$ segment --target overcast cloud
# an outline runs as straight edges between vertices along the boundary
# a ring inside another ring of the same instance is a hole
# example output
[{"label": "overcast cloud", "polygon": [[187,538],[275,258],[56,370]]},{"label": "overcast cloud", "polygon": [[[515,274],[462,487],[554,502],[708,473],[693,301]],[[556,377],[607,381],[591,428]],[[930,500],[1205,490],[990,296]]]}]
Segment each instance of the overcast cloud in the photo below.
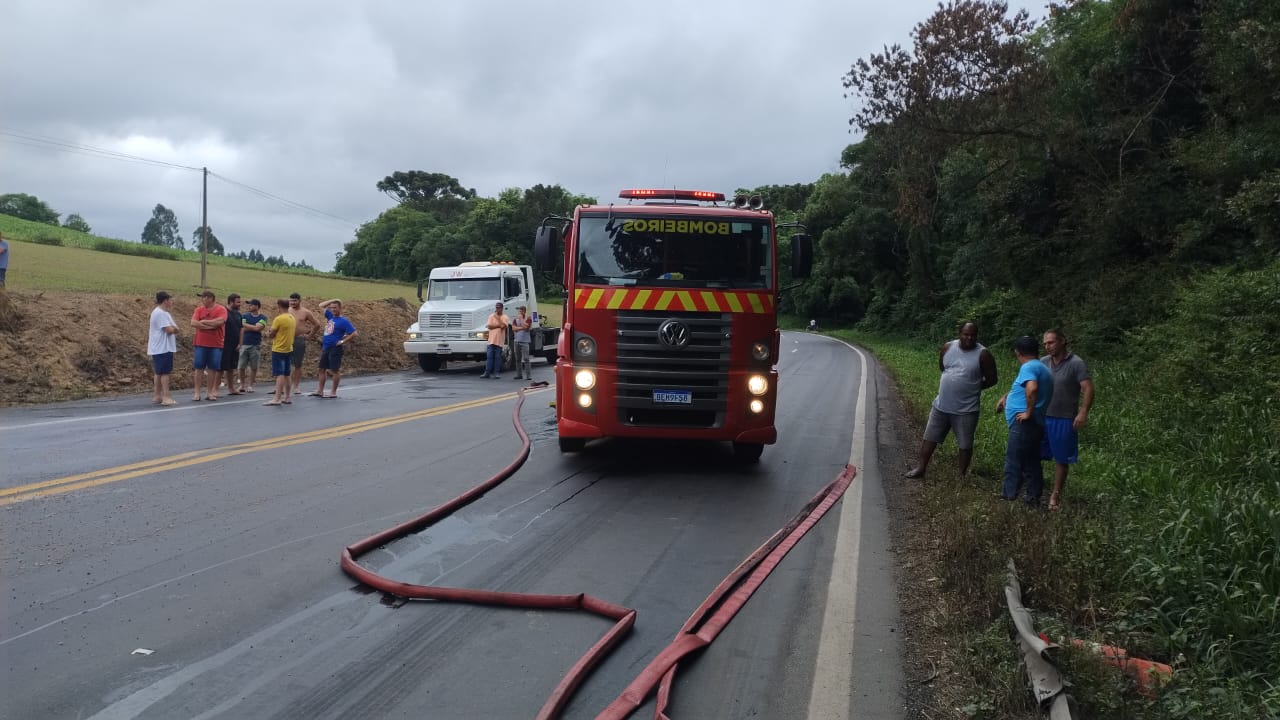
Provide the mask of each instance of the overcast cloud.
[{"label": "overcast cloud", "polygon": [[[819,0],[642,3],[473,1],[452,3],[306,0],[195,3],[184,0],[6,0],[0,32],[0,131],[34,135],[200,168],[349,221],[343,222],[289,207],[214,178],[209,181],[209,224],[230,252],[254,248],[327,269],[356,229],[392,204],[374,184],[397,169],[448,173],[485,197],[543,182],[608,201],[623,187],[666,186],[729,192],[739,187],[812,181],[837,169],[840,151],[855,138],[848,133],[853,102],[843,97],[841,79],[854,61],[890,44],[907,42],[910,29],[936,9],[936,0],[825,2]],[[98,234],[136,240],[157,202],[175,211],[185,240],[200,223],[201,177],[197,172],[91,156],[0,135],[0,193],[33,193],[63,214],[80,213]]]}]

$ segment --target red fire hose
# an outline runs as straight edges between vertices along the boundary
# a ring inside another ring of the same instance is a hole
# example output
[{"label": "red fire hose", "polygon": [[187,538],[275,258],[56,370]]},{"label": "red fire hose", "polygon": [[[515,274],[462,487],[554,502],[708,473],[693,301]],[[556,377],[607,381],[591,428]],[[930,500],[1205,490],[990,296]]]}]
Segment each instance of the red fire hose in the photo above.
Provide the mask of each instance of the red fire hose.
[{"label": "red fire hose", "polygon": [[[570,698],[591,671],[635,624],[636,611],[586,595],[544,595],[418,585],[390,580],[358,565],[356,558],[404,536],[421,531],[476,500],[515,473],[526,461],[532,445],[518,418],[525,398],[521,389],[513,413],[513,422],[523,445],[512,462],[488,480],[428,512],[346,547],[341,556],[341,568],[350,576],[369,587],[401,598],[438,600],[525,608],[581,610],[614,620],[616,624],[587,651],[566,673],[536,716],[540,720],[558,718]],[[850,466],[807,504],[803,510],[725,578],[685,624],[676,640],[663,651],[599,717],[624,719],[634,711],[654,687],[660,685],[655,717],[664,719],[671,684],[679,659],[712,641],[793,546],[841,496],[851,482],[856,471]]]}]

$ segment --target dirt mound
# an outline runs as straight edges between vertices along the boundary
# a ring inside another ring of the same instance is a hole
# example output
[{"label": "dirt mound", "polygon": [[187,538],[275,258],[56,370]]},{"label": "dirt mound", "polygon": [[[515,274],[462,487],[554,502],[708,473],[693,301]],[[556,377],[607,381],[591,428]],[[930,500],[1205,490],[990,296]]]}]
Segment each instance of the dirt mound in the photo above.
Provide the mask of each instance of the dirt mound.
[{"label": "dirt mound", "polygon": [[[146,353],[149,316],[154,304],[151,297],[78,293],[0,293],[0,405],[47,402],[113,394],[150,392],[152,384],[151,360]],[[343,376],[403,369],[414,365],[413,358],[403,352],[404,331],[415,319],[415,310],[400,298],[377,301],[352,301],[343,307],[360,335],[349,345],[343,361]],[[192,332],[189,321],[198,300],[194,297],[176,297],[172,314],[180,329],[172,385],[174,392],[192,387]],[[318,341],[310,344],[303,370],[303,378],[314,382],[320,349]],[[275,315],[274,299],[263,298],[268,315]],[[306,298],[303,302],[314,310],[324,298]],[[269,368],[259,371],[259,385],[270,380]]]}]

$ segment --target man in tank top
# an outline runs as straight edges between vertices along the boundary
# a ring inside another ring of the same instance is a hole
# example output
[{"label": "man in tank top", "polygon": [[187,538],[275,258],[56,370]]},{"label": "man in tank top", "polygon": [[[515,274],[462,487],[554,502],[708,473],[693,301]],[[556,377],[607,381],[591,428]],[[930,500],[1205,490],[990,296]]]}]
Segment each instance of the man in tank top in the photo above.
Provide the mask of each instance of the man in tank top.
[{"label": "man in tank top", "polygon": [[940,381],[938,394],[933,401],[920,450],[918,464],[904,475],[909,478],[924,478],[933,453],[949,432],[954,433],[958,450],[957,459],[960,475],[966,474],[972,459],[975,432],[980,410],[980,395],[982,390],[993,386],[998,382],[996,365],[993,355],[977,341],[978,330],[975,322],[969,321],[960,325],[959,338],[943,344],[939,354]]}]

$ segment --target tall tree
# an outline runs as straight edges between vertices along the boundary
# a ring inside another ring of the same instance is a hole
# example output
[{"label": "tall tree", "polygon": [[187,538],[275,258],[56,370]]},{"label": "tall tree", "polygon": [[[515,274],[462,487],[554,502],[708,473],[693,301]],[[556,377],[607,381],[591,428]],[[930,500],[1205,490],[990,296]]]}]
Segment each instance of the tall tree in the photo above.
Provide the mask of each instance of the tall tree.
[{"label": "tall tree", "polygon": [[34,196],[22,193],[0,195],[0,213],[17,217],[34,222],[57,225],[59,220],[59,214],[45,203]]},{"label": "tall tree", "polygon": [[63,223],[63,227],[85,233],[92,233],[90,225],[86,222],[82,216],[76,213],[72,213],[67,216]]},{"label": "tall tree", "polygon": [[184,249],[185,245],[181,236],[175,214],[162,204],[157,204],[153,210],[152,217],[147,222],[141,235],[141,240],[143,244],[157,245]]},{"label": "tall tree", "polygon": [[457,217],[465,212],[467,202],[476,197],[475,189],[464,188],[457,179],[443,173],[416,171],[397,171],[377,183],[377,189],[404,205],[420,211],[430,212],[442,219]]},{"label": "tall tree", "polygon": [[[225,255],[225,248],[211,229],[209,229],[207,253],[220,256]],[[201,246],[203,239],[204,226],[200,226],[192,233],[192,241],[193,249],[198,250]]]}]

